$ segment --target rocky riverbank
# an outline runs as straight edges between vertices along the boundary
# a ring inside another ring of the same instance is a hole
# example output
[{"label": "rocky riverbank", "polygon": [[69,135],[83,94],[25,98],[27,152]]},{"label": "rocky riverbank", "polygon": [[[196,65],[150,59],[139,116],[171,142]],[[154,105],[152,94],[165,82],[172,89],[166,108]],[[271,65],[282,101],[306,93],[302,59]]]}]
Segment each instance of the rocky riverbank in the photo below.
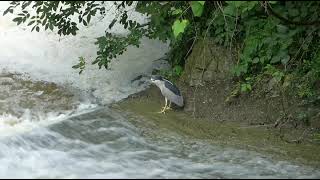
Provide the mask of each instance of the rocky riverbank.
[{"label": "rocky riverbank", "polygon": [[250,93],[244,93],[240,92],[239,84],[231,75],[230,70],[235,61],[236,52],[228,50],[213,44],[211,40],[197,42],[185,65],[185,70],[180,79],[175,82],[180,89],[184,97],[185,105],[182,109],[177,108],[164,114],[155,113],[164,106],[164,99],[159,90],[153,85],[145,91],[135,94],[124,100],[116,104],[115,106],[131,112],[152,121],[160,128],[167,128],[194,138],[204,139],[215,142],[263,152],[274,155],[276,157],[287,158],[320,167],[320,154],[318,153],[320,149],[320,111],[318,102],[305,102],[298,98],[291,96],[290,92],[284,92],[281,87],[290,83],[289,79],[280,84],[273,78],[268,76],[261,76]]}]

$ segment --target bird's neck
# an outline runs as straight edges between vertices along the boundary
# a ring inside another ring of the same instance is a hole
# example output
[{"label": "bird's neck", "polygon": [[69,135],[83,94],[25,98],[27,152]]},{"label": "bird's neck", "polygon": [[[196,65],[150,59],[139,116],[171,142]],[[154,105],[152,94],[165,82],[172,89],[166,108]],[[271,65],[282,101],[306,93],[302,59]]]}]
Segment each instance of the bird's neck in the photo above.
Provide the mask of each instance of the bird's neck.
[{"label": "bird's neck", "polygon": [[164,84],[164,82],[160,81],[161,82],[156,82],[155,84],[162,92],[162,88]]}]

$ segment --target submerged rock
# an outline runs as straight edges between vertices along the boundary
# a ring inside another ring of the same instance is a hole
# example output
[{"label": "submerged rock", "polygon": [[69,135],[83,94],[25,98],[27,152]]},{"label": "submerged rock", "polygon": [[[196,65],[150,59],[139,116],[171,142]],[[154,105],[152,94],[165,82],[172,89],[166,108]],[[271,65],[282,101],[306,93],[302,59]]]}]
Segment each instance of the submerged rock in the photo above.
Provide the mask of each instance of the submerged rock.
[{"label": "submerged rock", "polygon": [[[42,112],[42,113],[55,112],[67,111],[72,109],[79,104],[79,100],[74,96],[72,92],[65,87],[61,87],[53,83],[44,82],[40,81],[35,82],[28,80],[23,79],[19,76],[11,74],[2,74],[0,77],[0,114],[10,114],[14,116],[19,117],[23,115],[26,110],[30,110],[35,113]],[[12,124],[10,120],[10,124]]]}]

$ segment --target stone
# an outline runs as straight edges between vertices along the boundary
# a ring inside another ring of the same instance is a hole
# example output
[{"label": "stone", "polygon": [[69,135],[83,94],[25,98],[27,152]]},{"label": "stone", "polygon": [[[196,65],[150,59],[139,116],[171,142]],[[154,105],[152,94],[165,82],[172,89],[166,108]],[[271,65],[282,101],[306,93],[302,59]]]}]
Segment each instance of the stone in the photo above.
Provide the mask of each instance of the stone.
[{"label": "stone", "polygon": [[232,52],[228,49],[224,47],[218,45],[214,43],[213,39],[206,38],[208,39],[199,39],[195,44],[192,50],[192,52],[187,59],[184,72],[182,75],[182,80],[192,86],[202,85],[206,82],[208,82],[219,79],[226,79],[232,77],[231,73],[231,69],[235,63],[235,59]]}]

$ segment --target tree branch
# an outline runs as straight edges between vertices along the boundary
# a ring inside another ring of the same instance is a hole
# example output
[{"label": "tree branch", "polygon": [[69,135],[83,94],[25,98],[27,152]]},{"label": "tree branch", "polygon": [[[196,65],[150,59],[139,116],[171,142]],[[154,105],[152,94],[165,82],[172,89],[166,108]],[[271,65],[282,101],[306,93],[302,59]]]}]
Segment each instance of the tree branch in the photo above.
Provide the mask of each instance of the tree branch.
[{"label": "tree branch", "polygon": [[136,28],[141,28],[146,26],[151,24],[149,23],[146,23],[136,26]]}]

